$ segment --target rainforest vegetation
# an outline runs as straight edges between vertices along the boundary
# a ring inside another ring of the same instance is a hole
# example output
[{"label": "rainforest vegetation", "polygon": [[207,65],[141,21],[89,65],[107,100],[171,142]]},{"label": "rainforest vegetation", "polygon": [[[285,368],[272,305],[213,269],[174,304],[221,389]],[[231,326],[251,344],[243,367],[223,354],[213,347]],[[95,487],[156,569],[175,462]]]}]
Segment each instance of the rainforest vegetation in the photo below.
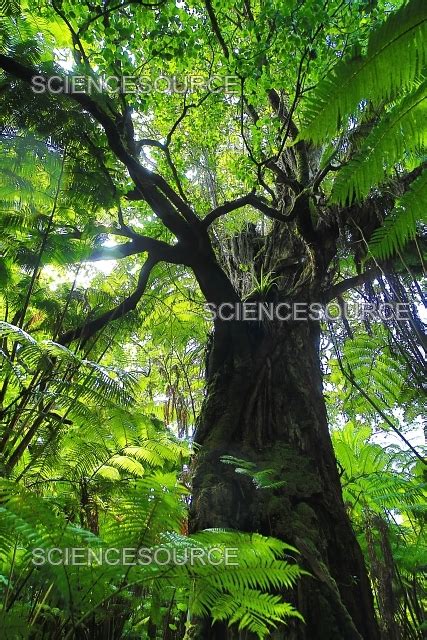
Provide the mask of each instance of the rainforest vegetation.
[{"label": "rainforest vegetation", "polygon": [[427,129],[427,1],[421,0],[0,0],[0,636],[6,640],[420,640],[427,637],[426,389]]}]

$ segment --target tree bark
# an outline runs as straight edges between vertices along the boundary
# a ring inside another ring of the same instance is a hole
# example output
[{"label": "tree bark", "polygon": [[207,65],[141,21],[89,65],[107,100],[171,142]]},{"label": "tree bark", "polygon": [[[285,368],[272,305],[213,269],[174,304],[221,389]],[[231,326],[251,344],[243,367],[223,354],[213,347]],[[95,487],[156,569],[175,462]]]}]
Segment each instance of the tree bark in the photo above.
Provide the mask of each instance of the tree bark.
[{"label": "tree bark", "polygon": [[[317,323],[305,321],[276,323],[232,322],[217,323],[208,364],[207,393],[194,439],[202,447],[194,463],[193,496],[190,517],[190,531],[213,527],[225,527],[277,537],[296,547],[301,555],[298,561],[312,575],[302,579],[293,593],[285,595],[304,616],[306,623],[292,622],[270,637],[291,640],[377,640],[378,634],[369,582],[362,555],[343,505],[339,476],[329,433],[318,350],[319,330]],[[222,455],[230,455],[255,462],[259,468],[274,468],[285,485],[279,489],[257,489],[250,479],[235,473],[234,468],[219,461]],[[244,637],[220,624],[205,623],[198,633],[203,640],[215,640]]]}]

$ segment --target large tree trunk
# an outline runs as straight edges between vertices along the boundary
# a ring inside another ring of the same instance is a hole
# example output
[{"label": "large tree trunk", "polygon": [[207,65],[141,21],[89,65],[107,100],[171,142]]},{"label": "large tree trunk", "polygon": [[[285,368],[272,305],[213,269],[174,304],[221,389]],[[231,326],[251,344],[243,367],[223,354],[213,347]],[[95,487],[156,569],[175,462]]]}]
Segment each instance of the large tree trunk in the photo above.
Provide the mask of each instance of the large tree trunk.
[{"label": "large tree trunk", "polygon": [[[292,640],[376,640],[378,635],[369,583],[363,559],[343,504],[339,477],[328,428],[318,350],[320,329],[316,323],[300,321],[276,323],[222,322],[217,325],[209,358],[207,392],[195,439],[202,447],[195,462],[190,526],[193,531],[211,527],[227,527],[245,531],[254,531],[277,537],[297,547],[301,553],[300,562],[312,575],[301,580],[296,591],[288,596],[305,618],[306,624],[292,622],[270,637]],[[256,489],[253,483],[220,461],[222,455],[230,455],[255,462],[261,468],[277,468],[279,477],[287,483],[278,490]],[[220,625],[207,624],[199,633],[202,640],[236,638],[238,634]]]}]

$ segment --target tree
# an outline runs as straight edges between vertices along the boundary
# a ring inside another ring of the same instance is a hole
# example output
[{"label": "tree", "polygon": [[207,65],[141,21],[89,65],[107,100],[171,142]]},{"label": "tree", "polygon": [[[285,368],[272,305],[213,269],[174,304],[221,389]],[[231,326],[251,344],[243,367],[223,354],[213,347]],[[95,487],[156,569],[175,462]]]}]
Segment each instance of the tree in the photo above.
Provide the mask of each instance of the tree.
[{"label": "tree", "polygon": [[[147,3],[130,1],[115,4],[22,2],[23,15],[1,23],[4,52],[1,56],[3,130],[15,170],[24,154],[16,144],[23,130],[35,134],[39,156],[50,158],[55,150],[61,158],[56,183],[52,182],[51,210],[38,221],[39,252],[32,260],[31,292],[43,265],[53,260],[58,243],[68,243],[68,262],[130,259],[140,269],[134,288],[112,307],[78,321],[78,314],[60,311],[55,336],[61,344],[89,348],[115,321],[134,311],[162,262],[172,266],[175,274],[193,272],[204,299],[212,305],[258,302],[319,304],[341,298],[350,289],[363,286],[370,293],[379,281],[393,281],[391,300],[402,301],[401,255],[409,239],[419,247],[415,225],[425,212],[413,204],[425,200],[425,175],[422,162],[425,140],[425,35],[427,20],[425,2],[309,2],[249,3]],[[319,354],[320,321],[216,321],[207,358],[206,393],[195,436],[200,449],[194,462],[190,530],[225,527],[275,536],[297,548],[309,573],[291,599],[306,621],[285,631],[291,638],[379,638],[370,587],[361,551],[346,513],[328,427]],[[261,494],[249,477],[224,464],[223,455],[250,461],[260,470],[273,468],[283,483]],[[9,472],[36,435],[28,430],[5,463]],[[227,638],[223,622],[199,627],[200,638]],[[22,327],[29,307],[28,295],[16,310],[15,324]],[[132,92],[129,79],[143,71],[145,85]],[[420,340],[415,310],[406,326]],[[94,89],[103,73],[112,92]],[[67,57],[72,74],[57,60],[62,51]],[[68,203],[58,199],[65,180]],[[159,89],[161,75],[166,76],[167,91]],[[113,247],[103,245],[106,236],[117,240]],[[70,78],[79,74],[84,88]],[[27,158],[27,171],[37,162]],[[227,93],[231,80],[235,93]]]}]

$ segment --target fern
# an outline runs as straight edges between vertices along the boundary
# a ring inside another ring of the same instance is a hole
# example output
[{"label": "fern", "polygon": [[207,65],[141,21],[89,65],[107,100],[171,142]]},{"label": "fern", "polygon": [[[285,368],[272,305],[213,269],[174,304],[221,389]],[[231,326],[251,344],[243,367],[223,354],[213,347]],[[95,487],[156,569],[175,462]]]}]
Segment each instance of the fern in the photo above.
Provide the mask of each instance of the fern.
[{"label": "fern", "polygon": [[263,639],[279,622],[289,617],[303,618],[290,604],[286,603],[278,596],[265,593],[267,589],[291,588],[304,572],[297,566],[279,558],[286,552],[297,553],[295,549],[277,540],[266,538],[257,534],[247,535],[218,530],[212,530],[193,535],[191,539],[217,546],[233,547],[237,549],[238,566],[223,566],[221,573],[215,572],[211,566],[198,566],[193,575],[196,580],[194,592],[191,599],[191,612],[195,615],[203,615],[209,612],[215,620],[228,620],[229,625],[237,623],[239,629],[248,629]]},{"label": "fern", "polygon": [[[292,587],[303,573],[297,565],[289,563],[282,558],[284,553],[296,554],[296,550],[277,540],[255,534],[251,535],[219,530],[201,532],[189,538],[176,532],[182,512],[182,488],[177,485],[175,475],[155,474],[148,480],[138,480],[138,489],[122,498],[118,507],[119,518],[111,518],[103,539],[65,521],[62,513],[53,513],[46,498],[37,497],[31,492],[5,481],[0,484],[0,509],[2,513],[0,528],[0,546],[6,553],[18,541],[25,551],[22,562],[35,547],[38,561],[52,547],[64,550],[75,546],[94,550],[94,559],[112,543],[116,547],[133,545],[135,549],[148,546],[154,551],[160,547],[175,552],[175,558],[185,558],[185,551],[196,548],[205,553],[214,553],[221,558],[226,548],[236,549],[238,566],[230,566],[223,563],[207,564],[199,559],[195,562],[173,562],[167,566],[167,579],[164,566],[154,563],[130,566],[123,577],[123,567],[119,565],[99,565],[95,563],[78,566],[62,564],[39,563],[36,578],[42,583],[47,579],[52,584],[45,599],[48,608],[54,607],[61,596],[65,620],[64,637],[69,637],[75,624],[71,625],[72,618],[82,624],[126,587],[128,591],[145,584],[145,589],[156,589],[159,597],[172,581],[182,601],[188,603],[190,617],[209,614],[215,619],[237,624],[240,629],[248,629],[262,638],[267,636],[271,628],[291,617],[302,618],[293,607],[268,591]],[[27,614],[18,600],[13,610]]]},{"label": "fern", "polygon": [[369,442],[373,431],[368,427],[360,426],[350,422],[341,430],[333,431],[332,435],[334,450],[341,467],[344,498],[352,507],[356,514],[360,517],[365,507],[376,513],[386,517],[388,512],[393,510],[403,512],[425,502],[425,484],[416,481],[408,474],[397,473],[393,468],[393,449],[385,450],[380,445]]},{"label": "fern", "polygon": [[404,195],[399,199],[391,213],[387,217],[383,225],[375,231],[371,239],[369,246],[370,251],[373,256],[379,259],[385,259],[389,258],[397,252],[402,250],[407,242],[411,239],[415,237],[418,222],[427,223],[427,171],[423,171],[421,175],[415,180]]},{"label": "fern", "polygon": [[215,605],[212,608],[212,616],[214,621],[219,620],[228,620],[230,625],[238,623],[238,630],[247,630],[261,638],[267,637],[276,626],[285,619],[290,617],[303,620],[302,616],[298,613],[292,605],[281,601],[279,597],[263,593],[257,590],[247,589],[242,598],[235,594],[218,595]]},{"label": "fern", "polygon": [[357,105],[367,98],[375,104],[385,99],[390,100],[402,91],[410,89],[423,70],[427,54],[427,6],[424,0],[411,0],[396,12],[391,14],[383,25],[371,34],[365,56],[359,51],[354,52],[353,57],[339,61],[328,77],[321,81],[308,100],[306,116],[307,124],[302,133],[302,137],[320,142],[333,136],[343,123],[345,118],[356,110]]},{"label": "fern", "polygon": [[[332,185],[331,201],[346,205],[354,200],[363,201],[373,189],[391,177],[394,170],[401,175],[409,161],[417,160],[424,152],[427,140],[427,86],[425,78],[425,66],[427,51],[427,4],[422,0],[410,0],[388,18],[383,25],[371,34],[366,52],[356,51],[351,58],[339,61],[328,76],[320,82],[309,99],[306,113],[307,123],[300,136],[320,143],[333,137],[339,129],[348,133],[348,143],[339,142],[336,151],[347,153],[343,165],[337,173]],[[371,255],[384,260],[402,249],[407,241],[415,236],[417,222],[425,221],[425,177],[423,173],[400,199],[385,220],[384,225],[374,233],[370,243]],[[367,134],[362,134],[362,141],[357,146],[351,138],[358,123],[372,107],[377,110],[376,121],[368,122]]]},{"label": "fern", "polygon": [[335,202],[344,203],[348,201],[363,200],[374,186],[380,184],[396,163],[409,154],[424,148],[427,143],[427,81],[424,80],[417,90],[411,93],[400,102],[394,106],[364,140],[360,149],[347,165],[340,170],[333,185],[332,198]]},{"label": "fern", "polygon": [[[361,385],[369,391],[375,399],[379,406],[386,409],[395,405],[399,402],[401,394],[407,383],[407,377],[408,373],[405,364],[394,354],[390,354],[382,336],[368,335],[362,333],[347,341],[344,346],[344,354],[345,366],[349,367],[352,373]],[[366,401],[357,393],[354,401],[361,412],[369,412]]]},{"label": "fern", "polygon": [[254,463],[231,456],[221,456],[221,462],[231,465],[235,467],[235,472],[250,477],[258,489],[275,489],[281,487],[287,482],[274,479],[278,472],[274,469],[258,469]]}]

